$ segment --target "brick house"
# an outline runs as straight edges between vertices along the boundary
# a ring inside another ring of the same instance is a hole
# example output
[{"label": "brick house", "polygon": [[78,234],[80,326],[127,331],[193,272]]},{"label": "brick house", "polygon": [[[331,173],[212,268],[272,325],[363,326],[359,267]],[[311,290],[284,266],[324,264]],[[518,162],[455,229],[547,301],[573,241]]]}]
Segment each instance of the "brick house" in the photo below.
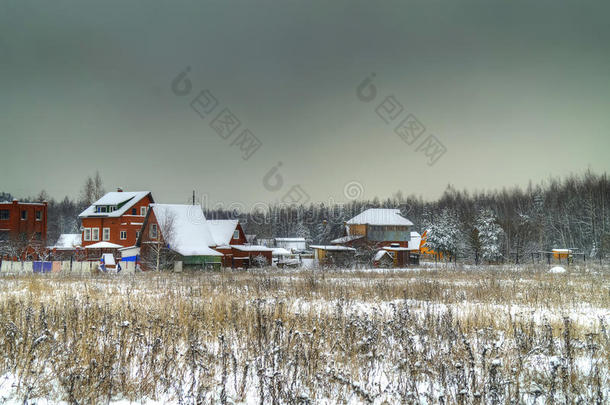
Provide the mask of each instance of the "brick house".
[{"label": "brick house", "polygon": [[[11,202],[0,202],[0,243],[6,244],[10,244],[18,249],[12,251],[13,254],[20,250],[19,255],[27,255],[32,254],[34,249],[46,246],[47,238],[47,202],[37,203],[30,203],[20,202],[16,199]],[[20,249],[17,245],[21,245]]]},{"label": "brick house", "polygon": [[90,245],[100,242],[107,242],[125,247],[134,246],[137,240],[150,204],[155,202],[150,191],[125,192],[119,189],[115,192],[109,192],[96,201],[79,215],[82,223],[82,247],[85,248]]}]

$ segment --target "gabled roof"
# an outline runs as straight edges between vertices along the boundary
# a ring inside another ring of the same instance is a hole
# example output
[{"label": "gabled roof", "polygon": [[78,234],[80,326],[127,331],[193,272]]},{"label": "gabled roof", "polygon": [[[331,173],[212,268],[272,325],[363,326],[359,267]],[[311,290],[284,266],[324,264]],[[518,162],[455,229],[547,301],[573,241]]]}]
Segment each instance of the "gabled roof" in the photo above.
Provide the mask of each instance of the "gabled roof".
[{"label": "gabled roof", "polygon": [[387,256],[392,259],[391,255],[390,254],[387,250],[380,250],[376,252],[376,253],[373,260],[375,261],[379,261],[380,260],[385,256]]},{"label": "gabled roof", "polygon": [[61,234],[58,239],[53,248],[60,249],[73,249],[78,246],[81,246],[82,243],[81,238],[82,240],[81,234]]},{"label": "gabled roof", "polygon": [[207,220],[207,224],[213,240],[214,242],[212,246],[228,245],[233,237],[234,231],[236,230],[239,220]]},{"label": "gabled roof", "polygon": [[89,245],[85,246],[85,249],[116,249],[124,247],[121,245],[105,241],[101,241],[103,242],[99,242]]},{"label": "gabled roof", "polygon": [[399,209],[370,208],[364,211],[358,215],[347,221],[347,224],[358,224],[381,225],[408,226],[413,226],[412,222],[401,215]]},{"label": "gabled roof", "polygon": [[[79,216],[80,218],[87,217],[120,217],[134,205],[148,195],[151,194],[150,191],[137,191],[133,192],[111,192],[107,193],[82,212]],[[100,205],[107,206],[119,206],[114,212],[95,212],[95,207]]]},{"label": "gabled roof", "polygon": [[169,242],[169,248],[183,256],[222,256],[222,253],[216,251],[208,247],[216,245],[208,228],[206,219],[200,205],[164,204],[151,204],[150,207],[156,218],[162,234],[164,223],[172,223],[172,236]]}]

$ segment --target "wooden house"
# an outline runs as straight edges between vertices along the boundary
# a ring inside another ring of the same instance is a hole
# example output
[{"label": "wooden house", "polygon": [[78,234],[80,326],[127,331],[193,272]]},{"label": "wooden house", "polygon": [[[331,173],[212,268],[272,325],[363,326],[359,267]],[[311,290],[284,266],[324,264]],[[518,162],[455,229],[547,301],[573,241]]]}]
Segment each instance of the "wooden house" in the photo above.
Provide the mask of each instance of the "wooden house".
[{"label": "wooden house", "polygon": [[176,254],[177,260],[182,261],[185,268],[221,268],[223,254],[211,248],[215,243],[200,205],[164,204],[152,203],[144,221],[141,233],[136,243],[140,250],[140,254],[142,258],[142,269],[151,270],[150,258],[157,254],[157,250],[166,248]]},{"label": "wooden house", "polygon": [[401,246],[407,247],[411,237],[410,233],[413,223],[409,220],[401,215],[399,209],[372,208],[364,211],[346,222],[345,227],[345,236],[331,241],[331,244],[347,246],[361,246],[361,245],[382,247],[397,243]]}]

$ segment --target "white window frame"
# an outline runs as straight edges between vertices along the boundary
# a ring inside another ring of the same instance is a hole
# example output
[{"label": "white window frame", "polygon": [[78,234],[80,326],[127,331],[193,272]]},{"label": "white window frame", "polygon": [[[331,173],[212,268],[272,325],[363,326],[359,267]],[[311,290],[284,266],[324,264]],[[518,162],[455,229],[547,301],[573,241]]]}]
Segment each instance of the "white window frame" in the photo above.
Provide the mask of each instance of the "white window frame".
[{"label": "white window frame", "polygon": [[147,211],[147,207],[146,206],[142,206],[141,208],[140,206],[140,216],[146,216]]},{"label": "white window frame", "polygon": [[91,228],[91,241],[99,241],[99,228]]},{"label": "white window frame", "polygon": [[102,240],[105,241],[109,241],[110,239],[110,228],[106,227],[102,228]]},{"label": "white window frame", "polygon": [[120,230],[120,240],[126,240],[127,238],[127,230]]},{"label": "white window frame", "polygon": [[239,230],[235,230],[233,235],[233,239],[239,239]]},{"label": "white window frame", "polygon": [[83,237],[84,241],[91,241],[91,228],[85,228],[83,232]]},{"label": "white window frame", "polygon": [[157,239],[158,235],[158,229],[157,224],[154,224],[154,223],[150,225],[149,234],[150,238],[154,240]]},{"label": "white window frame", "polygon": [[141,231],[140,233],[140,230],[139,230],[137,231],[136,232],[136,239],[139,239]]}]

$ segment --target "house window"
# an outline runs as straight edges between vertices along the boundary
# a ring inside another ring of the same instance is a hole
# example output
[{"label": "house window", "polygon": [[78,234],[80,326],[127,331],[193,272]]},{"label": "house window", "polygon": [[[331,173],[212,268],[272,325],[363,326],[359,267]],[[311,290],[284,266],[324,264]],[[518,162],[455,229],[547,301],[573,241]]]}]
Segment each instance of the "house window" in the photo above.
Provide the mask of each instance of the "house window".
[{"label": "house window", "polygon": [[239,239],[239,230],[235,230],[233,235],[233,239]]},{"label": "house window", "polygon": [[141,216],[145,216],[147,211],[147,207],[145,206],[141,207],[140,208],[140,214]]},{"label": "house window", "polygon": [[157,224],[151,224],[150,231],[150,238],[152,239],[156,239],[158,234]]},{"label": "house window", "polygon": [[0,220],[8,220],[10,217],[10,211],[8,210],[0,210]]},{"label": "house window", "polygon": [[98,241],[99,239],[99,228],[91,228],[91,240],[94,241]]},{"label": "house window", "polygon": [[121,230],[120,233],[120,239],[122,240],[126,240],[127,238],[127,231],[125,230]]},{"label": "house window", "polygon": [[104,213],[107,212],[107,208],[106,206],[102,206],[100,212]]},{"label": "house window", "polygon": [[110,239],[110,228],[103,228],[102,239],[105,241],[109,241]]},{"label": "house window", "polygon": [[90,241],[91,239],[91,228],[85,228],[84,231],[84,240],[86,241]]},{"label": "house window", "polygon": [[131,215],[135,215],[133,216],[137,215],[137,210],[134,206],[134,208],[132,208],[131,213]]},{"label": "house window", "polygon": [[136,231],[136,239],[139,239],[140,237],[140,231],[138,231],[140,230]]},{"label": "house window", "polygon": [[36,212],[35,210],[35,215],[36,221],[41,221],[42,219],[42,211],[38,210]]},{"label": "house window", "polygon": [[22,210],[21,213],[21,220],[26,220],[27,218],[27,212],[26,210]]}]

